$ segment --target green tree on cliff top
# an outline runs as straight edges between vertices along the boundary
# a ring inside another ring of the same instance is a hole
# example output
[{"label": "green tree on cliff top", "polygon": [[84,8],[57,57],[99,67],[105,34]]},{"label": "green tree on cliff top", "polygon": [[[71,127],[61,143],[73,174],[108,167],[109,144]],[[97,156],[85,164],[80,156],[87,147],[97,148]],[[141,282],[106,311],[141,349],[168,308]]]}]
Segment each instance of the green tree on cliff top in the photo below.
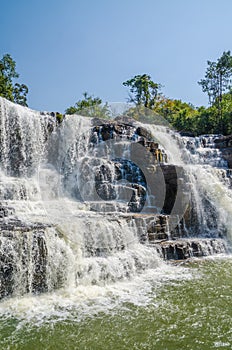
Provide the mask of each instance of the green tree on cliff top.
[{"label": "green tree on cliff top", "polygon": [[98,97],[89,96],[87,92],[86,91],[83,95],[84,99],[82,99],[76,102],[74,106],[72,106],[66,109],[65,113],[68,114],[79,114],[83,116],[92,117],[105,118],[109,118],[110,116],[109,109],[107,104],[102,105],[102,100]]},{"label": "green tree on cliff top", "polygon": [[201,80],[197,83],[202,86],[202,91],[207,93],[209,98],[209,102],[211,107],[213,106],[217,109],[216,120],[217,127],[218,131],[223,132],[223,94],[231,90],[232,66],[232,57],[230,51],[226,51],[228,52],[223,52],[222,56],[215,62],[207,61],[208,67],[207,67],[204,79]]},{"label": "green tree on cliff top", "polygon": [[14,83],[14,79],[18,79],[19,75],[16,71],[16,63],[9,54],[5,54],[0,61],[0,96],[1,96],[13,102],[20,104],[24,106],[27,106],[27,99],[28,87],[24,84]]},{"label": "green tree on cliff top", "polygon": [[150,76],[146,74],[142,74],[144,75],[137,75],[132,78],[124,82],[123,81],[123,85],[129,87],[130,94],[129,95],[129,102],[135,103],[136,106],[143,106],[146,108],[152,109],[159,95],[159,90],[161,86],[161,85],[152,81]]}]

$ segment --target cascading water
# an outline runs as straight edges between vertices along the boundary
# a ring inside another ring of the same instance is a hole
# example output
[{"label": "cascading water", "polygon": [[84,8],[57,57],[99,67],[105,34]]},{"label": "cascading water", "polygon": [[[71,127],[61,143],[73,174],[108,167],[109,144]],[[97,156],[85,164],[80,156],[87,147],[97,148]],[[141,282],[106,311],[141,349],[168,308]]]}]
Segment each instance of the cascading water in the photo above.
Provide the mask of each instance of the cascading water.
[{"label": "cascading water", "polygon": [[[141,271],[158,266],[161,262],[155,250],[140,244],[139,239],[141,230],[145,230],[145,224],[138,226],[134,218],[122,214],[129,209],[128,198],[134,198],[130,204],[136,206],[136,191],[123,174],[126,168],[128,177],[135,177],[137,181],[142,175],[129,160],[121,165],[117,156],[129,152],[129,146],[119,139],[113,155],[109,144],[95,148],[91,138],[91,120],[83,117],[67,117],[61,126],[57,127],[55,118],[48,114],[41,114],[0,99],[1,141],[1,161],[0,194],[2,215],[1,220],[0,248],[1,256],[1,296],[20,295],[30,292],[50,291],[57,288],[72,286],[98,284],[127,279]],[[120,181],[112,186],[108,180],[117,176]],[[99,181],[99,187],[95,186],[95,181]],[[114,214],[104,213],[113,210]]]},{"label": "cascading water", "polygon": [[[222,180],[221,172],[227,167],[215,149],[207,148],[207,152],[203,151],[200,142],[188,149],[183,148],[183,142],[173,133],[163,128],[131,122],[124,124],[119,121],[115,123],[94,120],[78,116],[66,116],[61,124],[57,124],[53,115],[36,112],[13,104],[0,97],[0,157],[1,161],[0,186],[0,222],[1,226],[0,239],[0,296],[4,297],[9,295],[18,296],[30,293],[50,292],[60,288],[72,289],[85,287],[85,292],[92,290],[90,286],[108,286],[117,281],[129,281],[149,271],[168,268],[161,259],[162,249],[155,249],[153,242],[170,239],[174,235],[182,235],[183,231],[194,236],[215,237],[222,236],[226,230],[230,236],[231,222],[231,191]],[[191,205],[195,206],[196,222],[194,228],[195,232],[191,232],[191,227],[185,227],[186,213],[191,214]],[[183,139],[187,146],[190,140]],[[206,164],[206,159],[215,164]],[[203,241],[202,248],[206,254]]]},{"label": "cascading water", "polygon": [[191,222],[190,232],[192,236],[219,237],[227,236],[231,241],[232,233],[232,210],[231,173],[229,172],[227,161],[223,158],[219,149],[215,148],[214,140],[221,135],[204,135],[197,137],[181,137],[170,129],[167,134],[164,127],[148,126],[155,138],[165,149],[169,156],[170,161],[177,165],[181,165],[185,170],[187,174],[191,192],[190,201],[190,205],[194,211],[192,215],[195,222]]},{"label": "cascading water", "polygon": [[230,186],[230,174],[227,162],[222,156],[220,150],[215,148],[214,140],[219,136],[217,135],[205,135],[195,138],[190,138],[184,137],[183,140],[185,147],[185,153],[184,157],[189,165],[189,171],[194,190],[193,188],[194,201],[198,211],[198,216],[199,226],[203,234],[210,236],[225,235],[231,240],[232,234],[232,194]]}]

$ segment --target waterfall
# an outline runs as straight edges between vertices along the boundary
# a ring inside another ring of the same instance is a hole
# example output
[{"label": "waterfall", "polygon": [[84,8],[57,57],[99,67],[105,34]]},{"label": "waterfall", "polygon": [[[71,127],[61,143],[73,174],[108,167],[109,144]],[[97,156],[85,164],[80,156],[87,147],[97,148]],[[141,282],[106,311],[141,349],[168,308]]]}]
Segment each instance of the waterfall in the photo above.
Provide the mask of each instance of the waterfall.
[{"label": "waterfall", "polygon": [[[210,148],[207,155],[195,143],[191,150],[183,146],[183,141],[172,132],[160,127],[146,126],[136,122],[105,121],[77,116],[66,116],[60,125],[53,114],[36,112],[0,98],[0,280],[0,296],[4,297],[9,295],[18,296],[27,293],[50,292],[59,288],[96,285],[105,285],[118,281],[127,281],[152,269],[156,269],[164,264],[161,258],[162,249],[155,244],[160,241],[191,234],[198,237],[221,237],[226,231],[230,236],[231,224],[231,191],[222,179],[222,171],[226,171],[226,163],[222,161],[220,155]],[[197,232],[190,232],[192,228],[185,225],[187,221],[191,222],[190,214],[197,216]],[[205,157],[211,161],[213,156],[215,164],[205,164]],[[207,249],[202,249],[204,256]]]},{"label": "waterfall", "polygon": [[192,234],[197,236],[199,234],[206,237],[221,236],[227,235],[231,241],[232,235],[232,196],[230,176],[231,176],[228,166],[227,161],[223,158],[219,149],[215,148],[214,140],[221,135],[204,135],[197,137],[181,137],[176,133],[171,130],[167,131],[164,127],[148,126],[156,139],[167,151],[171,155],[170,160],[175,164],[181,164],[186,170],[190,182],[191,192],[191,205],[196,212],[197,225],[192,225]]},{"label": "waterfall", "polygon": [[[117,160],[118,152],[108,159],[109,143],[105,149],[100,147],[98,151],[90,148],[91,120],[80,116],[66,116],[64,123],[58,127],[55,118],[48,113],[40,113],[16,105],[0,98],[1,171],[0,176],[0,221],[1,226],[0,241],[0,296],[17,295],[34,292],[49,291],[66,286],[101,284],[130,278],[138,273],[161,264],[161,260],[155,250],[140,244],[139,238],[144,227],[137,225],[135,218],[123,214],[128,206],[128,196],[119,194],[124,191],[122,184],[128,182],[122,174],[126,167],[134,167],[130,164],[118,164]],[[117,184],[116,196],[125,197],[121,202],[123,210],[118,213],[117,201],[107,201],[111,196],[108,190],[108,197],[103,185],[107,184],[107,176],[115,176],[121,174],[121,186]],[[102,186],[98,191],[103,193],[103,201],[99,196],[94,186],[96,173],[102,175],[103,179],[99,179]],[[128,146],[119,141],[120,154],[129,152]],[[111,216],[102,207],[108,207],[111,202],[114,212]],[[128,186],[129,196],[137,190]]]}]

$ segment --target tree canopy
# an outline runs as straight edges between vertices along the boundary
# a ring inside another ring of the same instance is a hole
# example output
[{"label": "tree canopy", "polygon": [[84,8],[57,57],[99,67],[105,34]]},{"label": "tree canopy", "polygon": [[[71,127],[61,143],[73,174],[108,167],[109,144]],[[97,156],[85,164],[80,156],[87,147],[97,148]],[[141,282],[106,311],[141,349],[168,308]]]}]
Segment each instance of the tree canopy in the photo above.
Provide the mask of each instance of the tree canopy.
[{"label": "tree canopy", "polygon": [[217,110],[217,123],[218,131],[221,132],[223,131],[223,94],[230,91],[231,89],[232,65],[232,57],[230,51],[226,51],[228,52],[223,52],[222,56],[215,62],[211,61],[207,61],[208,67],[207,67],[204,79],[203,79],[198,82],[201,86],[203,91],[207,93],[209,98],[209,102],[211,106],[214,106]]},{"label": "tree canopy", "polygon": [[146,74],[141,74],[143,75],[137,75],[130,79],[124,82],[123,81],[123,85],[129,87],[130,94],[129,95],[129,102],[135,103],[135,105],[140,106],[145,106],[143,107],[152,109],[159,94],[159,90],[161,86],[161,85],[152,81],[150,76]]},{"label": "tree canopy", "polygon": [[14,83],[15,79],[19,78],[19,74],[16,71],[16,63],[9,54],[5,54],[0,61],[0,96],[1,96],[13,102],[20,104],[24,106],[27,106],[27,99],[28,87],[24,84]]},{"label": "tree canopy", "polygon": [[109,109],[107,103],[103,105],[102,100],[98,97],[89,96],[87,92],[83,92],[83,99],[77,101],[74,106],[72,106],[66,109],[65,113],[68,114],[78,114],[89,117],[107,118],[110,116]]},{"label": "tree canopy", "polygon": [[[226,135],[232,133],[232,90],[231,86],[232,76],[232,57],[230,51],[225,51],[222,55],[216,62],[207,61],[208,66],[204,78],[197,83],[201,85],[203,92],[207,93],[209,98],[209,107],[202,106],[197,108],[190,103],[187,103],[180,100],[167,98],[160,91],[161,85],[152,81],[150,75],[147,74],[137,75],[123,83],[123,85],[129,87],[130,94],[129,102],[133,102],[135,107],[130,108],[125,114],[138,120],[153,123],[159,123],[159,116],[165,118],[173,127],[182,132],[189,132],[195,135],[213,133],[221,133]],[[153,111],[150,114],[149,110]]]}]

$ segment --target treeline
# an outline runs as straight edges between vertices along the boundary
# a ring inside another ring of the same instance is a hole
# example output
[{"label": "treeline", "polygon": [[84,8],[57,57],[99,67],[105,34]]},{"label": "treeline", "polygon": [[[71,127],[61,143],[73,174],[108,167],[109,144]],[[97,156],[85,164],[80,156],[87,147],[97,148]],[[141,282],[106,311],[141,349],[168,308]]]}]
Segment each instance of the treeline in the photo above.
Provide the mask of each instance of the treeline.
[{"label": "treeline", "polygon": [[[209,107],[196,107],[189,103],[184,102],[180,100],[167,98],[162,93],[161,88],[161,84],[154,82],[148,74],[137,75],[123,83],[129,90],[129,97],[128,102],[132,103],[135,107],[130,108],[125,114],[138,120],[153,123],[160,122],[160,116],[169,123],[177,130],[184,133],[192,133],[193,135],[222,133],[221,134],[227,135],[232,133],[232,90],[231,86],[232,68],[232,57],[230,51],[227,51],[215,62],[208,61],[206,72],[204,78],[197,83],[201,86],[203,92],[207,93],[209,101]],[[84,115],[108,118],[110,115],[107,104],[103,105],[101,99],[92,97],[85,93],[83,100],[79,100],[74,106],[69,107],[66,111],[67,115],[77,113]]]},{"label": "treeline", "polygon": [[[127,110],[124,114],[139,120],[151,123],[157,123],[161,119],[172,125],[177,130],[184,133],[192,133],[193,135],[219,133],[226,135],[232,134],[232,88],[231,84],[232,72],[232,57],[230,51],[226,51],[216,62],[208,61],[204,78],[198,82],[203,92],[208,95],[209,103],[209,107],[196,107],[189,103],[184,102],[180,100],[168,98],[163,95],[161,84],[154,82],[148,74],[137,75],[122,84],[129,89],[129,96],[128,101],[134,106]],[[4,97],[14,102],[27,106],[27,97],[28,89],[25,84],[13,83],[19,76],[16,70],[16,64],[9,54],[5,54],[0,61],[0,96]],[[111,114],[110,109],[107,103],[103,104],[101,98],[92,96],[85,92],[82,99],[78,100],[74,105],[67,108],[64,114],[80,114],[88,117],[111,118]],[[59,113],[60,122],[63,116]]]}]

